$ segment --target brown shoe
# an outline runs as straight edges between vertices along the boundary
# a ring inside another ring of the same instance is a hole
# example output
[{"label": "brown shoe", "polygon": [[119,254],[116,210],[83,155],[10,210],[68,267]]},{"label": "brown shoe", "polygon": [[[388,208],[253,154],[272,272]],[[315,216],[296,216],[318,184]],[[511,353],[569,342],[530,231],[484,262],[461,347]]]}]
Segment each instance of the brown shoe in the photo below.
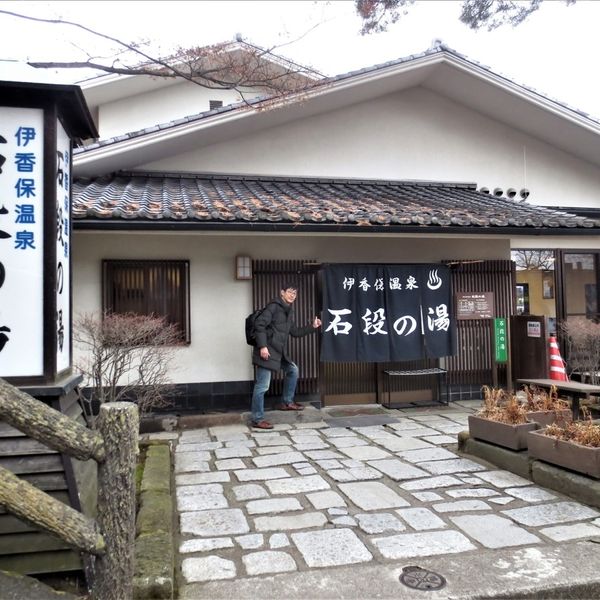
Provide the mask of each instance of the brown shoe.
[{"label": "brown shoe", "polygon": [[263,420],[259,422],[252,422],[252,428],[267,430],[269,430],[273,429],[273,425],[267,421]]},{"label": "brown shoe", "polygon": [[289,404],[282,404],[277,407],[277,410],[286,411],[300,411],[304,410],[304,406],[296,403],[291,403]]}]

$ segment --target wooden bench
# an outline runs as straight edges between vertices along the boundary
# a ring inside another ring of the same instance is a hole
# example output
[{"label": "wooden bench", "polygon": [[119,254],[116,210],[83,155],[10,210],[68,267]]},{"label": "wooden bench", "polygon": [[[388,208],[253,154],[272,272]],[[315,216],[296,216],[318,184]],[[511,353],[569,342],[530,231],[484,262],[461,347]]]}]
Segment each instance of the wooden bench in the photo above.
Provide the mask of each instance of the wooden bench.
[{"label": "wooden bench", "polygon": [[571,399],[572,405],[573,419],[578,420],[580,415],[579,408],[579,402],[581,398],[587,398],[592,394],[596,394],[600,395],[600,386],[572,381],[559,381],[551,379],[517,379],[517,383],[549,389],[553,386],[560,392]]},{"label": "wooden bench", "polygon": [[[387,394],[387,398],[388,400],[386,408],[391,408],[391,377],[402,377],[429,376],[434,375],[438,377],[437,394],[437,402],[441,404],[449,404],[449,391],[446,377],[447,373],[447,370],[435,367],[433,368],[406,370],[383,370],[384,380],[384,394]],[[444,382],[446,389],[446,400],[444,403],[441,396],[441,382]]]}]

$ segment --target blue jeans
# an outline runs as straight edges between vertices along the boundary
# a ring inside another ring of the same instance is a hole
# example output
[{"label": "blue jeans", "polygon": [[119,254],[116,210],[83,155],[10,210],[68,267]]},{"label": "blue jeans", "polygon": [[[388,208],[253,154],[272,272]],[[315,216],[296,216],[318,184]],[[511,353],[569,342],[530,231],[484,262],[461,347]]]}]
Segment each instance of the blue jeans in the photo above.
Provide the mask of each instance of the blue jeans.
[{"label": "blue jeans", "polygon": [[[252,422],[258,422],[264,419],[264,395],[268,390],[270,385],[272,370],[257,366],[251,406]],[[298,377],[298,367],[292,362],[282,359],[281,368],[284,373],[284,379],[282,399],[284,404],[289,404],[293,403]]]}]

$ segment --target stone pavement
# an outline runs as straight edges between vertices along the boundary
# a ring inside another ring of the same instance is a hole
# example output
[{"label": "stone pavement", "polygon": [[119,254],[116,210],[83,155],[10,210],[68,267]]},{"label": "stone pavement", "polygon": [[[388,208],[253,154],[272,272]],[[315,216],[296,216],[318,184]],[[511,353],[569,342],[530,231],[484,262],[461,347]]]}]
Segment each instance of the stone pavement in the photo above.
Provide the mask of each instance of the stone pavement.
[{"label": "stone pavement", "polygon": [[[179,598],[298,597],[322,598],[371,597],[412,597],[417,592],[398,583],[398,575],[406,565],[424,565],[447,578],[450,591],[449,569],[456,574],[473,565],[487,556],[485,564],[506,570],[536,559],[542,565],[532,578],[541,584],[549,576],[548,565],[557,565],[556,551],[568,553],[563,544],[600,539],[600,513],[572,499],[543,489],[511,473],[456,453],[457,432],[467,429],[467,418],[478,402],[457,402],[448,407],[388,411],[386,416],[365,416],[347,419],[343,428],[337,418],[311,423],[278,424],[272,432],[254,431],[240,423],[181,432],[176,445],[175,462],[176,497],[180,528],[179,551]],[[463,581],[462,597],[476,597],[477,573],[472,573],[471,582]],[[382,578],[392,585],[376,594],[374,585],[364,587],[369,578],[381,584]],[[588,552],[578,547],[570,550],[579,561]],[[600,548],[591,543],[589,553],[597,553]],[[508,590],[518,582],[507,580]]]}]

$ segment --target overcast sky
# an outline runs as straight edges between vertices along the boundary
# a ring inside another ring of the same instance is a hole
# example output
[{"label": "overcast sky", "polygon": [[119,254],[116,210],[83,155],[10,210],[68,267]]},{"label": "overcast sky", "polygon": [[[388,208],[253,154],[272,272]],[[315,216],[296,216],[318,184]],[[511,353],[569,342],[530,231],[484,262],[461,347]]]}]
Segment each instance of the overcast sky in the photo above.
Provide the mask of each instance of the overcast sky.
[{"label": "overcast sky", "polygon": [[[0,2],[0,10],[10,10],[33,16],[71,20],[126,41],[148,41],[148,51],[166,54],[176,46],[203,45],[232,39],[238,32],[247,40],[264,47],[279,46],[278,53],[329,75],[337,74],[425,51],[436,37],[455,50],[501,74],[600,119],[600,85],[598,75],[598,26],[600,22],[600,2],[581,0],[569,8],[562,2],[547,0],[529,20],[516,28],[504,27],[492,32],[473,32],[458,21],[460,2],[417,1],[405,16],[386,33],[359,36],[360,23],[351,0],[325,1],[280,1],[258,2],[247,0],[240,2],[229,1],[63,2]],[[43,25],[0,14],[0,58],[20,60],[76,60],[85,57],[81,49],[108,52],[102,41],[63,25]],[[69,83],[82,78],[82,72],[63,71],[51,81]],[[0,78],[10,79],[8,65],[0,61]]]}]

